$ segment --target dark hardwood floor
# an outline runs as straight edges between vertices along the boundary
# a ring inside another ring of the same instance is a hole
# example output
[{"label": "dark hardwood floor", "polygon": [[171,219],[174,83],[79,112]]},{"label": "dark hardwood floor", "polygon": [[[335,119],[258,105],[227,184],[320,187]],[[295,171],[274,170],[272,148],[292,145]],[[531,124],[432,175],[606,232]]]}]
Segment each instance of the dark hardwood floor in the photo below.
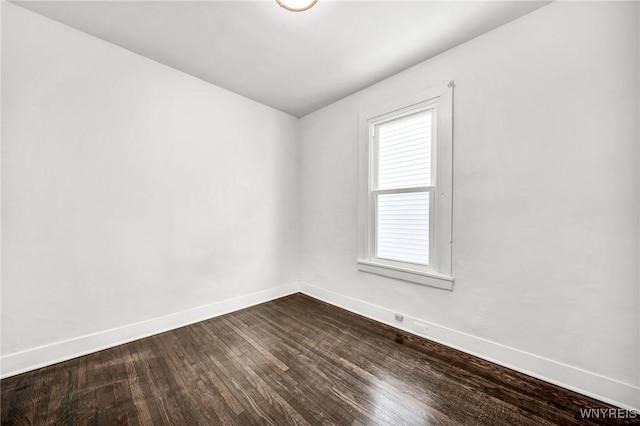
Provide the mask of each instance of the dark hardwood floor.
[{"label": "dark hardwood floor", "polygon": [[0,382],[2,425],[109,425],[113,424],[174,425],[287,425],[291,424],[332,425],[523,425],[632,424],[635,420],[580,420],[580,408],[611,408],[605,404],[348,312],[300,294],[296,294],[216,318],[6,379]]}]

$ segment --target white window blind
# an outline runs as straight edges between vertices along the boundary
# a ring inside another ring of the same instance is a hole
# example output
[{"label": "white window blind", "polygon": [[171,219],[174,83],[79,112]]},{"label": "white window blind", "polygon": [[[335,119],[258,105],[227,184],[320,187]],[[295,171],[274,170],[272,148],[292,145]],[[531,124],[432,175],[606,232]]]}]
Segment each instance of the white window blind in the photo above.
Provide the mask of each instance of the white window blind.
[{"label": "white window blind", "polygon": [[378,194],[377,199],[378,206],[377,219],[377,239],[378,257],[393,260],[422,264],[428,264],[429,256],[429,192],[413,192],[412,193],[386,194]]},{"label": "white window blind", "polygon": [[378,189],[382,189],[429,186],[431,182],[431,133],[432,111],[425,111],[420,113],[398,119],[378,126],[379,155],[378,166]]},{"label": "white window blind", "polygon": [[433,191],[431,163],[432,147],[431,140],[433,116],[433,110],[426,110],[397,118],[378,124],[375,131],[377,142],[377,172],[375,176],[377,185],[372,194],[376,211],[375,234],[376,257],[397,261],[429,265],[430,253],[430,199]]}]

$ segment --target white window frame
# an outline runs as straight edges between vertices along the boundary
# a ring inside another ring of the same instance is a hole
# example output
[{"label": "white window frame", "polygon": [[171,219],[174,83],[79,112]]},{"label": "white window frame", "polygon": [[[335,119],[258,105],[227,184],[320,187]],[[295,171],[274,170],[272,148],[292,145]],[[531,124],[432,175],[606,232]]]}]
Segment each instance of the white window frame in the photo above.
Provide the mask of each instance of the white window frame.
[{"label": "white window frame", "polygon": [[[359,239],[359,257],[357,264],[360,271],[367,272],[448,290],[452,290],[454,281],[452,271],[452,231],[453,167],[453,81],[424,91],[364,113],[360,114],[360,144]],[[431,186],[380,190],[377,186],[378,141],[374,133],[377,125],[399,118],[428,110],[434,110],[432,126]],[[427,265],[398,261],[376,257],[376,197],[382,193],[426,192],[430,193],[429,261]]]}]

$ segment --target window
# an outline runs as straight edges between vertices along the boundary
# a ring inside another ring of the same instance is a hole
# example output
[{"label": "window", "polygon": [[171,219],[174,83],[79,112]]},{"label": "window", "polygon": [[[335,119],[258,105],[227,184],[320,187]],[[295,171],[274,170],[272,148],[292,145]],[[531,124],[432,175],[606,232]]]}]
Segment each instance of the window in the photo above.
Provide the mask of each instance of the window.
[{"label": "window", "polygon": [[374,112],[361,114],[361,163],[360,231],[361,248],[358,263],[359,270],[452,290],[453,280],[451,273],[452,171],[452,98],[453,82],[448,85],[422,92],[408,99],[393,104]]}]

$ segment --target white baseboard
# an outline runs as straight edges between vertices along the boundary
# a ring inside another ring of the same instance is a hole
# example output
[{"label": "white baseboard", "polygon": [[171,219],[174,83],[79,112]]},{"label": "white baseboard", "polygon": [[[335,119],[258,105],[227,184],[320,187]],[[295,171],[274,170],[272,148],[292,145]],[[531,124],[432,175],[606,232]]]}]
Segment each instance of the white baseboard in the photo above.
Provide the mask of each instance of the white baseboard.
[{"label": "white baseboard", "polygon": [[[481,338],[430,322],[419,318],[404,316],[403,326],[394,321],[394,312],[388,309],[301,282],[300,289],[302,293],[363,316],[405,331],[434,341],[511,369],[596,399],[630,410],[640,410],[640,387],[629,384],[578,368]],[[428,337],[408,327],[416,320],[428,326]]]},{"label": "white baseboard", "polygon": [[168,315],[116,328],[90,334],[5,355],[0,358],[0,377],[5,378],[98,351],[191,324],[235,311],[291,294],[299,292],[299,285],[295,284],[273,288],[226,300]]}]

